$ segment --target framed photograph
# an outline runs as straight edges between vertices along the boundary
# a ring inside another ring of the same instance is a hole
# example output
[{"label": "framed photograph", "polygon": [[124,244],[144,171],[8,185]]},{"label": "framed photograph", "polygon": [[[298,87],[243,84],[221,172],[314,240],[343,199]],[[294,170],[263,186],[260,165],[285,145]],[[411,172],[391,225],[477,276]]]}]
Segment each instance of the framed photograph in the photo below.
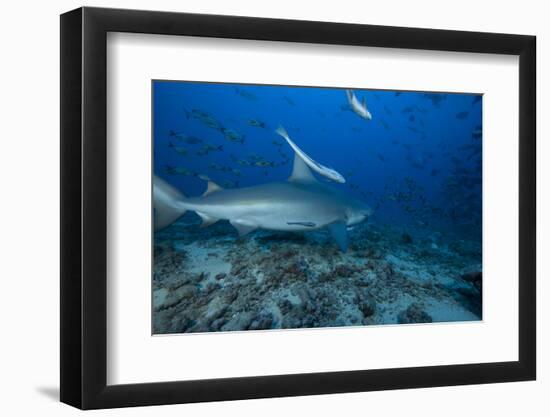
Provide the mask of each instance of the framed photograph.
[{"label": "framed photograph", "polygon": [[536,377],[535,234],[535,37],[528,36],[242,17],[92,8],[82,8],[61,15],[61,402],[86,409],[532,380]]}]

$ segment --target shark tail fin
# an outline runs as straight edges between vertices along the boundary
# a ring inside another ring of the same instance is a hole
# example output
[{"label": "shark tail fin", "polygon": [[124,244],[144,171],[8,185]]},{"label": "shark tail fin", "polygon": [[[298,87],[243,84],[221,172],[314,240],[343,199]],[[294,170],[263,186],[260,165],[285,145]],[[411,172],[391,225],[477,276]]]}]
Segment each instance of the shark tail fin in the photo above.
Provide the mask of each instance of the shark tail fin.
[{"label": "shark tail fin", "polygon": [[159,177],[154,176],[153,181],[153,198],[154,220],[154,227],[156,231],[164,228],[175,222],[178,218],[182,216],[186,211],[182,204],[185,198],[186,197],[175,188]]}]

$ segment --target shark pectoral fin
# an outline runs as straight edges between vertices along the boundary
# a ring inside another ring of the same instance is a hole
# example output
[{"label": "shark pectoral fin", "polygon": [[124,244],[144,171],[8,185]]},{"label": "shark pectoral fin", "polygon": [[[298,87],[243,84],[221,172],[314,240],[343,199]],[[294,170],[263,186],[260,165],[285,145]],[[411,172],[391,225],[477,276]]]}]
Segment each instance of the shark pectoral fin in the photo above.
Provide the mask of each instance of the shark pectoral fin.
[{"label": "shark pectoral fin", "polygon": [[348,247],[348,240],[346,226],[345,222],[337,221],[327,226],[331,234],[336,241],[338,245],[343,252],[346,252]]},{"label": "shark pectoral fin", "polygon": [[217,222],[220,219],[212,217],[200,212],[197,212],[197,214],[201,217],[202,221],[202,223],[200,227],[203,228],[211,225]]},{"label": "shark pectoral fin", "polygon": [[257,228],[257,226],[253,224],[240,220],[230,220],[231,225],[235,227],[238,232],[240,237],[244,236],[253,231]]}]

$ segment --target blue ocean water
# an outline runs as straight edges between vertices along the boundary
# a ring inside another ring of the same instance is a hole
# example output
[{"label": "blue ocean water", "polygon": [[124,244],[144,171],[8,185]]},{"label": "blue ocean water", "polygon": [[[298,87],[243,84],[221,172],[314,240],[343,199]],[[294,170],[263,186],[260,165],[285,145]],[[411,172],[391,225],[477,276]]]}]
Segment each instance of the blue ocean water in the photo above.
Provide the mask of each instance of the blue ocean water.
[{"label": "blue ocean water", "polygon": [[[371,117],[361,117],[349,107],[346,89],[163,81],[153,81],[153,120],[154,174],[188,197],[201,197],[210,181],[224,188],[239,188],[287,180],[292,170],[294,155],[292,148],[275,130],[283,125],[292,141],[314,161],[337,171],[346,181],[339,184],[315,173],[319,181],[368,204],[373,213],[366,221],[335,230],[323,227],[316,230],[309,218],[297,218],[304,232],[287,232],[257,229],[241,238],[227,221],[200,217],[191,209],[179,212],[154,233],[153,300],[153,330],[155,334],[329,327],[481,320],[482,316],[482,96],[476,94],[365,90],[352,90],[359,102],[365,102]],[[155,202],[156,219],[161,207]],[[349,246],[340,238],[347,234]],[[212,192],[222,193],[210,184]]]},{"label": "blue ocean water", "polygon": [[[291,171],[293,151],[274,130],[279,125],[284,126],[295,143],[313,159],[336,170],[346,178],[346,184],[331,184],[367,202],[375,210],[371,221],[409,226],[414,233],[444,232],[481,240],[482,141],[481,136],[482,114],[482,95],[370,90],[353,90],[359,99],[364,98],[373,120],[362,119],[349,109],[344,89],[308,87],[153,81],[154,102],[154,172],[190,196],[201,195],[205,188],[205,181],[198,176],[207,176],[224,187],[243,187],[287,178]],[[207,114],[223,128],[230,129],[243,138],[244,142],[228,140],[221,130],[207,125],[200,114]],[[180,134],[193,137],[190,144],[183,140]],[[201,111],[198,118],[193,116],[192,111]]]}]

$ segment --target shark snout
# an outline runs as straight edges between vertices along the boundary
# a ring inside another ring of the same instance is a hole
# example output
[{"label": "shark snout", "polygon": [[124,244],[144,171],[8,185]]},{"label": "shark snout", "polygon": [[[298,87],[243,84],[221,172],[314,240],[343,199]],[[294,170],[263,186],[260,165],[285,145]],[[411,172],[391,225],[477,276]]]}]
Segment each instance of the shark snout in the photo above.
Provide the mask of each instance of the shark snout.
[{"label": "shark snout", "polygon": [[351,211],[353,212],[347,214],[347,225],[350,226],[358,224],[364,221],[369,217],[372,215],[372,211],[369,207],[364,209],[359,210]]}]

